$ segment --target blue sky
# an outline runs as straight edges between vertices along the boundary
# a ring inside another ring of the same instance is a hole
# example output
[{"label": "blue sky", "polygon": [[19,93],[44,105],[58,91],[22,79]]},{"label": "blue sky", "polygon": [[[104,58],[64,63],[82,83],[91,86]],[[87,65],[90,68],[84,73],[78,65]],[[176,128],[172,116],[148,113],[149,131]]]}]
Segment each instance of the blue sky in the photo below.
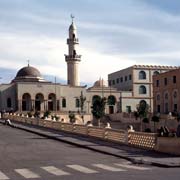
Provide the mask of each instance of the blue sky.
[{"label": "blue sky", "polygon": [[18,69],[27,65],[27,60],[30,59],[30,64],[40,70],[43,75],[51,80],[56,76],[59,81],[65,82],[67,71],[66,63],[63,56],[68,52],[66,41],[68,34],[68,28],[71,22],[70,15],[71,13],[75,15],[75,22],[78,29],[78,34],[80,42],[79,52],[82,56],[82,60],[80,64],[80,79],[83,84],[91,84],[101,77],[107,80],[107,74],[127,67],[136,64],[168,65],[179,66],[180,54],[180,0],[84,0],[0,0],[0,78],[0,82],[7,82],[15,76]]}]

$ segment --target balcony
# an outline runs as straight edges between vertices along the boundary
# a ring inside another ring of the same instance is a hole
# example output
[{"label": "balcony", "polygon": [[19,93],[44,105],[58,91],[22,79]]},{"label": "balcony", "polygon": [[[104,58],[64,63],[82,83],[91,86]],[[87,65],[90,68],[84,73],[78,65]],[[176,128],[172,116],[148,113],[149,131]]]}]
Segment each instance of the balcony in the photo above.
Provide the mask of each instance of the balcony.
[{"label": "balcony", "polygon": [[73,38],[71,39],[67,39],[67,44],[79,44],[79,39],[77,38]]},{"label": "balcony", "polygon": [[81,55],[65,55],[65,60],[68,61],[81,61]]}]

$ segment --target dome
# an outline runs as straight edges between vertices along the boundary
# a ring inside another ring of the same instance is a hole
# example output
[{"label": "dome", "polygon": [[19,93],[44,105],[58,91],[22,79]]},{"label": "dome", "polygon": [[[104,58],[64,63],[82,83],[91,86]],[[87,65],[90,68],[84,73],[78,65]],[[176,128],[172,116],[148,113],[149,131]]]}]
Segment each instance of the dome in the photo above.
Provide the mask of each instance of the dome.
[{"label": "dome", "polygon": [[41,75],[38,69],[35,68],[30,66],[26,66],[28,67],[24,67],[17,72],[16,78],[21,77],[41,77]]},{"label": "dome", "polygon": [[41,74],[38,69],[37,69],[33,67],[28,65],[28,66],[22,68],[17,72],[16,77],[11,81],[14,82],[44,82],[46,81],[42,78]]},{"label": "dome", "polygon": [[93,87],[107,87],[107,84],[105,80],[101,79],[99,79],[99,80],[95,82]]}]

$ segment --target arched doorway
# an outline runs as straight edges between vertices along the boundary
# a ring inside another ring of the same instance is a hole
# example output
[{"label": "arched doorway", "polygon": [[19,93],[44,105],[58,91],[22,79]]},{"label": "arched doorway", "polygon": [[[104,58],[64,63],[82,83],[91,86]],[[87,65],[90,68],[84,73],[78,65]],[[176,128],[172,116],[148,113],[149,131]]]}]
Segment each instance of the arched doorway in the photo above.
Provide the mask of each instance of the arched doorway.
[{"label": "arched doorway", "polygon": [[56,109],[56,95],[54,93],[50,93],[52,94],[49,94],[48,99],[48,111],[55,111]]},{"label": "arched doorway", "polygon": [[31,106],[31,97],[29,93],[25,93],[24,95],[23,93],[22,100],[22,111],[31,111],[32,107]]},{"label": "arched doorway", "polygon": [[109,114],[113,114],[114,112],[114,107],[116,103],[116,98],[112,95],[111,94],[108,98]]},{"label": "arched doorway", "polygon": [[101,100],[101,97],[97,95],[94,95],[92,98],[92,104],[97,100]]},{"label": "arched doorway", "polygon": [[44,100],[44,96],[40,93],[38,93],[35,97],[35,110],[38,111],[42,111],[43,109],[43,105],[42,107]]}]

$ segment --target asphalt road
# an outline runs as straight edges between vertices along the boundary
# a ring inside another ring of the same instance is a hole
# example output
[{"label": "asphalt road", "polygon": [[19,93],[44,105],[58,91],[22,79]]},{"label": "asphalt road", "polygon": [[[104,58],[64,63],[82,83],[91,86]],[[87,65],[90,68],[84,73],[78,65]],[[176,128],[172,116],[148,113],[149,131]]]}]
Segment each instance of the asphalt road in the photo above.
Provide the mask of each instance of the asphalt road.
[{"label": "asphalt road", "polygon": [[101,179],[108,180],[122,180],[120,179],[127,180],[131,179],[136,180],[153,180],[157,179],[170,180],[170,179],[175,180],[180,178],[180,168],[161,168],[150,166],[141,165],[137,165],[131,164],[126,160],[103,154],[95,152],[50,139],[43,137],[27,132],[23,131],[0,124],[0,180],[10,179],[15,180],[31,179],[36,180],[57,180],[61,179],[70,180],[97,180]]}]

